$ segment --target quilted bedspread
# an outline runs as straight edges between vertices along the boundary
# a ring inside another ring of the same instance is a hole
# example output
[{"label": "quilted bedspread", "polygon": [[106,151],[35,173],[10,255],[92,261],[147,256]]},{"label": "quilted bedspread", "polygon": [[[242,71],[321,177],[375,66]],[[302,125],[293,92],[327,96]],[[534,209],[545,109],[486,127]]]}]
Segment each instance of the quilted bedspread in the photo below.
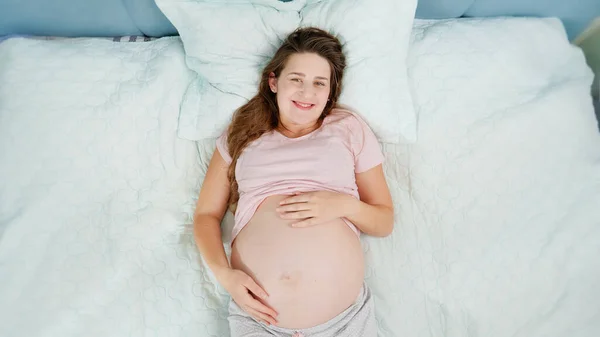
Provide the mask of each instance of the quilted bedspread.
[{"label": "quilted bedspread", "polygon": [[[176,138],[179,104],[192,75],[185,65],[183,46],[178,38],[166,38],[144,43],[120,43],[89,39],[54,41],[10,39],[0,45],[0,336],[195,336],[229,336],[226,318],[228,297],[199,257],[191,232],[191,216],[207,165],[214,148],[214,141],[191,142]],[[591,74],[579,52],[565,45],[562,65],[571,71],[550,73],[551,80],[527,87],[529,98],[483,113],[480,98],[494,99],[484,86],[475,92],[445,67],[453,41],[436,38],[448,27],[419,22],[415,29],[409,69],[419,113],[419,141],[410,145],[382,145],[386,156],[385,171],[396,206],[395,232],[387,238],[362,237],[367,261],[366,280],[373,290],[380,336],[492,337],[573,336],[600,336],[600,141],[589,93]],[[493,66],[504,65],[501,56],[483,55]],[[224,219],[226,249],[231,217]],[[431,58],[430,43],[434,43],[440,58]]]}]

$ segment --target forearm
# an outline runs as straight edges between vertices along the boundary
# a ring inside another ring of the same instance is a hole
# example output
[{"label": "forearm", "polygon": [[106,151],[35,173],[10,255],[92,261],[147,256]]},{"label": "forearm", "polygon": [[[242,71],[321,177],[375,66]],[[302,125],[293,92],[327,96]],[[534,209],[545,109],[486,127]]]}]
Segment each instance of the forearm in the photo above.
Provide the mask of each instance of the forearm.
[{"label": "forearm", "polygon": [[345,217],[355,225],[362,232],[368,235],[382,237],[389,235],[392,231],[394,221],[393,208],[382,205],[371,205],[350,196],[348,196],[345,209]]},{"label": "forearm", "polygon": [[221,230],[219,220],[211,216],[205,215],[199,215],[194,218],[194,239],[201,255],[208,266],[218,279],[222,273],[230,268],[228,260],[223,246],[223,242],[221,236]]}]

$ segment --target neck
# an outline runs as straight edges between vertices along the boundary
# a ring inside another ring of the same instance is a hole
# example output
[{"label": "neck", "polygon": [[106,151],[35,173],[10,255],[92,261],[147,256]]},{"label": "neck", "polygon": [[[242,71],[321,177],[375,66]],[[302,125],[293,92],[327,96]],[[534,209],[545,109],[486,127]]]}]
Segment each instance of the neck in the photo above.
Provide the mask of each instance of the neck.
[{"label": "neck", "polygon": [[292,138],[298,138],[310,133],[318,128],[320,124],[317,120],[315,123],[309,126],[287,126],[280,122],[277,128],[277,130],[287,137]]}]

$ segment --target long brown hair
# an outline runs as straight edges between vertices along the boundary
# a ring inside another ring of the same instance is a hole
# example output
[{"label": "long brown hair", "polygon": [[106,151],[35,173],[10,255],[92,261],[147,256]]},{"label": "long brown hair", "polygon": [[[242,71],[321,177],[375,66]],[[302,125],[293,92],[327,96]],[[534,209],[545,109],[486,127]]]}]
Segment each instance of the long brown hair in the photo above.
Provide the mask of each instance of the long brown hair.
[{"label": "long brown hair", "polygon": [[294,54],[301,53],[314,53],[327,60],[331,69],[331,81],[329,98],[319,119],[320,124],[336,105],[341,91],[343,73],[346,66],[346,61],[340,41],[333,35],[323,30],[311,27],[297,29],[289,35],[263,70],[257,94],[244,105],[235,111],[227,132],[227,144],[232,161],[229,167],[228,176],[231,188],[230,193],[229,205],[234,209],[239,199],[239,195],[235,172],[237,161],[244,149],[253,141],[257,139],[262,135],[277,128],[279,124],[279,112],[275,93],[271,91],[269,84],[269,77],[272,72],[278,78],[284,68],[289,57]]}]

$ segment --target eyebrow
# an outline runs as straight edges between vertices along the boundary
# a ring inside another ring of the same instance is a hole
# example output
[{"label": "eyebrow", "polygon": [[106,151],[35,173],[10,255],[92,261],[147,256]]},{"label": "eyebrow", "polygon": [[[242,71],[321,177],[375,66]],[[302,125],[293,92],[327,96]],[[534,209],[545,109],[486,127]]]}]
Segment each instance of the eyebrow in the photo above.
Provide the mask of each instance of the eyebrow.
[{"label": "eyebrow", "polygon": [[[287,75],[296,75],[305,77],[307,76],[303,73],[295,72],[291,72]],[[314,78],[319,79],[330,81],[329,80],[329,79],[325,77],[318,76]]]}]

